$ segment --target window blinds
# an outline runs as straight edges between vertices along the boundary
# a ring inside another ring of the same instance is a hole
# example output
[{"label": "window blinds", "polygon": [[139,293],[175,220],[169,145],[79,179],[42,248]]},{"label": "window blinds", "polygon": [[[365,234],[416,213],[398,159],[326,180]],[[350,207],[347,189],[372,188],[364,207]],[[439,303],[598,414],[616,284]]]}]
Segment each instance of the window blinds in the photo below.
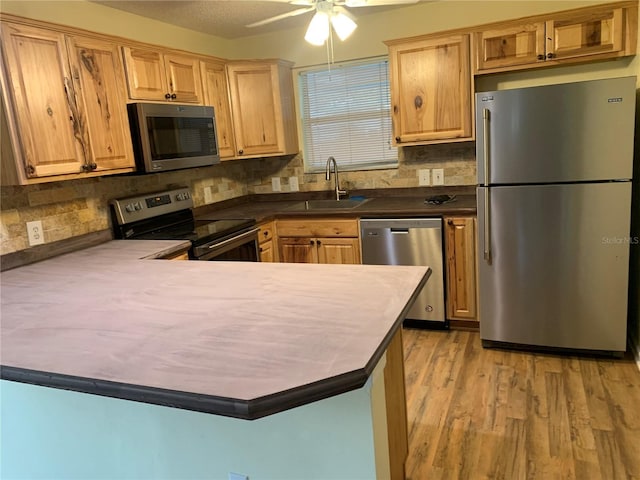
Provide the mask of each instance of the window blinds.
[{"label": "window blinds", "polygon": [[319,69],[300,72],[299,78],[305,169],[310,172],[324,171],[328,156],[334,156],[341,170],[358,170],[395,167],[398,162],[397,148],[391,146],[392,131],[391,126],[388,62],[386,59],[376,59],[365,62],[332,65],[330,69]]}]

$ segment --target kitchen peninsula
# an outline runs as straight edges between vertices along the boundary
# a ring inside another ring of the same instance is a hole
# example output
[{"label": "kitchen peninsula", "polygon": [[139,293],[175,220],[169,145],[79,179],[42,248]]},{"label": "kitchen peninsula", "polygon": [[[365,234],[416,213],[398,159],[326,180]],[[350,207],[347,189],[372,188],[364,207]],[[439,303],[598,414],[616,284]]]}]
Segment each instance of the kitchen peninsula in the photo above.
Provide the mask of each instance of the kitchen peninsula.
[{"label": "kitchen peninsula", "polygon": [[395,416],[398,393],[404,398],[401,354],[400,324],[415,296],[430,274],[427,267],[276,264],[153,260],[185,247],[181,241],[113,241],[2,273],[2,474],[2,478],[226,478],[230,472],[243,473],[253,480],[272,478],[394,478],[396,426],[407,420]]}]

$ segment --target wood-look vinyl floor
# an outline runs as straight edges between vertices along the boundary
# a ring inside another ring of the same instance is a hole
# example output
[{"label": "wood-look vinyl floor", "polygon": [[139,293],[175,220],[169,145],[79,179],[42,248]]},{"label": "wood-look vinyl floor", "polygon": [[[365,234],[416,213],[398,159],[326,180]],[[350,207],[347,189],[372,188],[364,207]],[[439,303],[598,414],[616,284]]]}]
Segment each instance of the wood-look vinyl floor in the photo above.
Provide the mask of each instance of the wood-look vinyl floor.
[{"label": "wood-look vinyl floor", "polygon": [[567,356],[482,348],[478,332],[463,331],[432,331],[404,329],[404,340],[409,432],[409,454],[406,466],[407,480],[456,479],[604,479],[640,479],[640,372],[630,355],[621,360],[586,356]]}]

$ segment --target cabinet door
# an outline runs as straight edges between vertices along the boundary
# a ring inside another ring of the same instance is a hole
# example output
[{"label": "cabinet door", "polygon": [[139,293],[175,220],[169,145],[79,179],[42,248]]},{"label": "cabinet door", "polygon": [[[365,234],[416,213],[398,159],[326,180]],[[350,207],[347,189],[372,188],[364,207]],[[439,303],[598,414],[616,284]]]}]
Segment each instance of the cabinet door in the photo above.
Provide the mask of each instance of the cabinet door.
[{"label": "cabinet door", "polygon": [[204,103],[214,107],[216,127],[218,139],[219,151],[222,158],[234,156],[236,151],[232,123],[226,68],[223,63],[205,62],[201,62],[200,67],[202,78]]},{"label": "cabinet door", "polygon": [[616,8],[605,12],[585,13],[551,20],[546,23],[547,43],[547,51],[548,57],[558,60],[583,56],[620,52],[623,48],[623,8]]},{"label": "cabinet door", "polygon": [[3,23],[1,32],[4,49],[8,84],[22,149],[23,164],[20,169],[25,171],[25,177],[30,178],[82,172],[82,167],[85,163],[82,140],[81,119],[78,115],[73,90],[66,51],[64,37],[61,33],[32,27]]},{"label": "cabinet door", "polygon": [[280,261],[286,263],[318,263],[318,252],[315,239],[302,237],[282,237],[278,238],[279,254]]},{"label": "cabinet door", "polygon": [[133,169],[135,165],[126,107],[126,93],[124,85],[124,71],[118,47],[114,44],[84,37],[72,37],[67,39],[70,63],[79,108],[84,114],[83,126],[88,136],[86,153],[88,164],[97,166],[91,170]]},{"label": "cabinet door", "polygon": [[166,96],[169,92],[161,53],[153,50],[126,47],[122,47],[125,61],[127,82],[129,97],[134,100],[167,101]]},{"label": "cabinet door", "polygon": [[476,255],[475,232],[475,217],[452,217],[445,219],[446,236],[445,243],[447,263],[447,315],[449,319],[475,320],[477,316],[476,299]]},{"label": "cabinet door", "polygon": [[394,139],[394,144],[417,143],[471,137],[471,80],[469,56],[469,35],[455,35],[390,45],[391,93]]},{"label": "cabinet door", "polygon": [[317,238],[316,243],[318,250],[318,263],[327,264],[361,264],[359,245],[358,238]]},{"label": "cabinet door", "polygon": [[525,24],[518,24],[475,33],[476,67],[477,71],[521,65],[533,64],[545,61],[545,22],[540,22]]},{"label": "cabinet door", "polygon": [[200,75],[199,62],[196,58],[172,54],[163,54],[165,72],[167,77],[168,89],[172,101],[180,103],[201,103],[202,99],[202,91]]},{"label": "cabinet door", "polygon": [[234,131],[238,155],[275,154],[282,151],[279,128],[282,118],[282,114],[279,103],[279,85],[276,65],[256,63],[250,64],[228,65],[228,70],[233,116]]},{"label": "cabinet door", "polygon": [[262,262],[267,262],[271,263],[275,262],[275,260],[273,240],[268,240],[270,241],[263,242],[259,244],[260,260]]}]

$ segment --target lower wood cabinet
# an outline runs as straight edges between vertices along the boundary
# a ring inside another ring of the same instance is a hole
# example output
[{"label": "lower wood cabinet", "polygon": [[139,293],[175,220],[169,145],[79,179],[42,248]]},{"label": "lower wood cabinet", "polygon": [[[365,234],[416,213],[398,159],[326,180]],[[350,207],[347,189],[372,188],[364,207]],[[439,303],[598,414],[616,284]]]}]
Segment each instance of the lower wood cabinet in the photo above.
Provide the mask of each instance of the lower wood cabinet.
[{"label": "lower wood cabinet", "polygon": [[359,245],[358,224],[356,219],[320,219],[307,220],[289,219],[277,221],[279,261],[289,263],[355,264],[361,263],[361,258]]},{"label": "lower wood cabinet", "polygon": [[259,244],[260,262],[278,262],[277,248],[275,246],[275,222],[267,222],[259,226]]},{"label": "lower wood cabinet", "polygon": [[472,216],[459,217],[444,217],[445,233],[445,243],[447,290],[447,299],[446,304],[447,318],[451,320],[477,320],[476,255],[476,218]]}]

